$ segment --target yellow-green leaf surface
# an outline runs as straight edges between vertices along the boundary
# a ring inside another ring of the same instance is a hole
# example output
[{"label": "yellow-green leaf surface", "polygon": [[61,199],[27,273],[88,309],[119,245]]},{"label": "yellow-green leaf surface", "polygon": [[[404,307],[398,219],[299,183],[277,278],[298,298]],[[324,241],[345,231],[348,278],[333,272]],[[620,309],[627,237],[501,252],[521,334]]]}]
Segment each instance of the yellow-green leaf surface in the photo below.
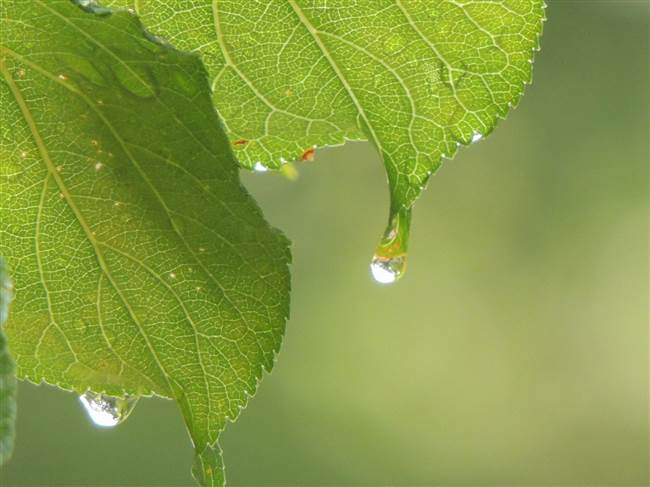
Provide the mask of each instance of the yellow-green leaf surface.
[{"label": "yellow-green leaf surface", "polygon": [[15,364],[8,350],[6,335],[2,327],[7,318],[12,297],[12,284],[6,271],[4,261],[0,256],[0,466],[6,462],[12,454],[15,432],[16,398],[17,389],[16,385]]},{"label": "yellow-green leaf surface", "polygon": [[[544,0],[135,0],[134,6],[149,29],[183,48],[200,52],[210,74],[214,89],[213,97],[241,163],[251,168],[258,162],[276,168],[284,161],[310,157],[312,147],[340,144],[349,139],[367,139],[373,142],[384,160],[390,185],[393,211],[411,206],[443,157],[452,157],[459,144],[466,144],[493,131],[495,124],[519,99],[531,75],[531,63],[544,20]],[[115,0],[125,6],[134,0]]]},{"label": "yellow-green leaf surface", "polygon": [[208,485],[223,483],[217,437],[227,419],[234,419],[255,389],[264,369],[269,370],[280,345],[288,312],[288,240],[266,223],[254,201],[240,185],[237,165],[210,99],[210,90],[205,71],[197,56],[183,53],[150,38],[134,15],[125,11],[112,13],[82,1],[83,9],[66,0],[3,0],[1,4],[1,81],[0,251],[12,266],[16,297],[6,329],[20,378],[53,384],[81,393],[88,389],[112,395],[159,395],[177,400],[201,461],[210,467]]}]

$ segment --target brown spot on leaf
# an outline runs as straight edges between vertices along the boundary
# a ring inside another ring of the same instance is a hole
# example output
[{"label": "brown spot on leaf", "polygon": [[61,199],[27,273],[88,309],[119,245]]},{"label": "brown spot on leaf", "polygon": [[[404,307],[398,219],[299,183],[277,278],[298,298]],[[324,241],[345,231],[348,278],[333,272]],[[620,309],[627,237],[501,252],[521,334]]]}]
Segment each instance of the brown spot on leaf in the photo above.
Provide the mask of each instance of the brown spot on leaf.
[{"label": "brown spot on leaf", "polygon": [[311,149],[308,149],[302,154],[301,159],[303,161],[313,161],[315,156],[315,149],[313,148],[309,148]]}]

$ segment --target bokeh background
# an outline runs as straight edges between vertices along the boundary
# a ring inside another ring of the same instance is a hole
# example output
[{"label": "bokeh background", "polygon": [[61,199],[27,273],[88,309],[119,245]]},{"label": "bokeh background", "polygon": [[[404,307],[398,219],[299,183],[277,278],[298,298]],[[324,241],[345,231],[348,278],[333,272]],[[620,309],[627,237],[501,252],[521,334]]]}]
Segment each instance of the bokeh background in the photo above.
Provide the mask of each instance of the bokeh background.
[{"label": "bokeh background", "polygon": [[[386,221],[388,197],[383,169],[370,144],[357,144],[318,152],[316,162],[300,165],[300,179],[294,183],[276,174],[247,174],[243,178],[269,218],[293,240],[293,308],[284,344],[275,369],[236,423],[229,425],[222,438],[230,485],[298,486],[461,485],[648,485],[649,293],[649,244],[648,1],[550,1],[541,52],[536,60],[534,81],[519,106],[488,139],[462,151],[434,176],[415,210],[408,275],[395,287],[374,284],[368,272],[369,258]],[[20,384],[16,454],[0,475],[1,486],[189,486],[192,450],[175,404],[162,400],[142,400],[127,422],[111,431],[93,428],[74,396],[51,388]]]}]

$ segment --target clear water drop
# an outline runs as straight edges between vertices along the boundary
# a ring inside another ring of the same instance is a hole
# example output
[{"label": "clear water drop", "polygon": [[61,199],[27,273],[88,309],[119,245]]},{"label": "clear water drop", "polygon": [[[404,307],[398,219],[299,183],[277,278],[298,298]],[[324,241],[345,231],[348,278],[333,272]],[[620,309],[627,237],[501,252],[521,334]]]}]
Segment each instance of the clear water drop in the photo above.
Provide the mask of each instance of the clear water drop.
[{"label": "clear water drop", "polygon": [[471,141],[473,143],[475,143],[479,141],[483,138],[483,136],[482,134],[478,132],[474,132]]},{"label": "clear water drop", "polygon": [[382,238],[375,251],[370,266],[371,273],[375,281],[382,284],[390,284],[396,282],[405,273],[407,260],[407,254],[411,215],[411,209],[402,207],[396,211],[392,210],[387,227]]},{"label": "clear water drop", "polygon": [[372,258],[371,267],[371,271],[375,281],[382,284],[391,284],[398,280],[405,270],[406,261],[406,257],[388,258],[383,258],[376,255]]},{"label": "clear water drop", "polygon": [[8,314],[8,307],[13,298],[13,284],[6,271],[4,270],[5,266],[5,262],[0,255],[0,303],[5,303],[0,308],[0,326],[6,321]]},{"label": "clear water drop", "polygon": [[268,171],[268,167],[267,167],[263,164],[260,162],[256,162],[253,168],[254,171],[257,172],[266,172]]},{"label": "clear water drop", "polygon": [[101,427],[113,427],[124,421],[130,415],[140,397],[134,396],[127,396],[123,398],[116,397],[90,391],[85,392],[79,399],[94,424]]}]

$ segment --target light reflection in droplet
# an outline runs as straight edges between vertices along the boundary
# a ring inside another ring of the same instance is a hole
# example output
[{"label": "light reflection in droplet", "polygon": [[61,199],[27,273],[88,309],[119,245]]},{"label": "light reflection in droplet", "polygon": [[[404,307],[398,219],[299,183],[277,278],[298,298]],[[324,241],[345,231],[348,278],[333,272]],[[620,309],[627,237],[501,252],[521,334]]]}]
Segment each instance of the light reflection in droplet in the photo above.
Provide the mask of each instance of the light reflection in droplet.
[{"label": "light reflection in droplet", "polygon": [[398,280],[405,270],[406,264],[406,256],[402,256],[391,258],[385,258],[378,256],[374,256],[370,266],[371,272],[375,281],[382,284],[391,284]]},{"label": "light reflection in droplet", "polygon": [[128,417],[134,408],[139,398],[137,397],[128,396],[121,398],[88,391],[78,398],[83,405],[88,415],[94,424],[101,427],[113,427],[121,423]]}]

